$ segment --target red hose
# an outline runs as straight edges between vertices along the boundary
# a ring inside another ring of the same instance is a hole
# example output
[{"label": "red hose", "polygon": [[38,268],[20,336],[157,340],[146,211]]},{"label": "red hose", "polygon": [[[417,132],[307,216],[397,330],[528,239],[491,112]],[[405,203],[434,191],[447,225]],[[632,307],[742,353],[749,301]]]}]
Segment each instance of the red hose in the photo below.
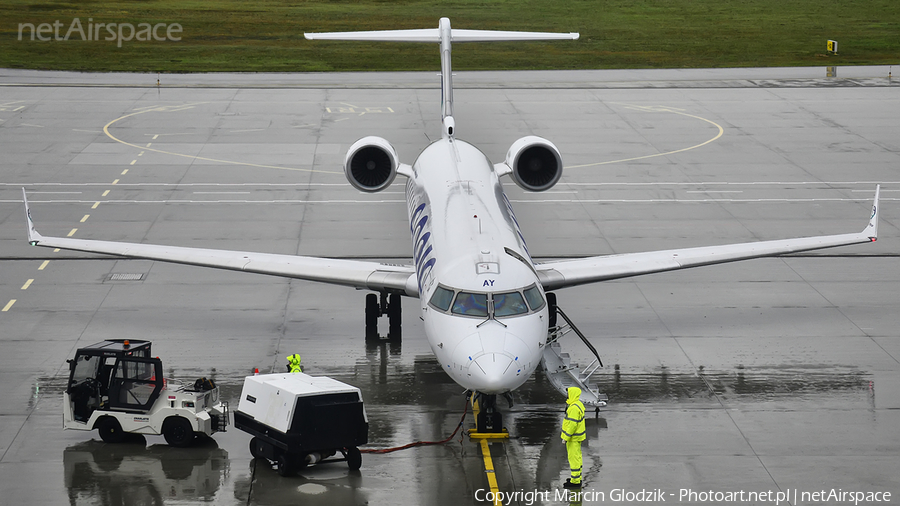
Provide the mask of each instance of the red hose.
[{"label": "red hose", "polygon": [[367,453],[384,454],[419,446],[444,444],[450,441],[457,433],[463,425],[468,409],[468,402],[467,400],[463,414],[456,428],[450,436],[443,440],[439,441],[418,441],[397,447],[380,449],[360,449],[360,453]]}]

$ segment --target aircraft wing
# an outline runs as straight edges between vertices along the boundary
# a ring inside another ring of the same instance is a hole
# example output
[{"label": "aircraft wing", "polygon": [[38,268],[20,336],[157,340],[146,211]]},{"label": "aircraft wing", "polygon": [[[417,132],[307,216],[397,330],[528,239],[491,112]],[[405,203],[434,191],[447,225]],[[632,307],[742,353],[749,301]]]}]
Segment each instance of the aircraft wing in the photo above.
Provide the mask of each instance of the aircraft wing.
[{"label": "aircraft wing", "polygon": [[146,259],[279,276],[354,287],[360,289],[398,293],[418,298],[418,288],[414,267],[388,264],[376,262],[289,255],[170,246],[43,236],[36,231],[31,215],[26,196],[23,188],[29,243],[36,246],[115,255],[120,257]]},{"label": "aircraft wing", "polygon": [[874,242],[877,237],[879,186],[876,190],[872,213],[867,226],[862,232],[846,234],[766,241],[718,246],[710,246],[590,257],[578,259],[546,262],[534,265],[544,290],[553,290],[577,285],[654,273],[729,262],[854,244]]}]

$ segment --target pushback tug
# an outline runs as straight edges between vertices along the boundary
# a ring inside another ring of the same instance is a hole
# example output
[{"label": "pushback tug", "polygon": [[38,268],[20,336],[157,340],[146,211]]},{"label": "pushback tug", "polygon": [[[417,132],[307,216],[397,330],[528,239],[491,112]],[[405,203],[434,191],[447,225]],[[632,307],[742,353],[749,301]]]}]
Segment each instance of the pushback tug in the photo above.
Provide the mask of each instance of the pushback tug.
[{"label": "pushback tug", "polygon": [[74,358],[68,360],[70,371],[64,398],[64,428],[89,431],[97,429],[102,440],[111,443],[124,442],[128,433],[151,435],[163,435],[170,446],[189,447],[197,434],[210,435],[216,432],[224,432],[228,423],[228,404],[219,400],[219,390],[211,380],[200,378],[191,386],[164,379],[161,359],[151,356],[151,342],[138,340],[107,340],[77,350]]}]

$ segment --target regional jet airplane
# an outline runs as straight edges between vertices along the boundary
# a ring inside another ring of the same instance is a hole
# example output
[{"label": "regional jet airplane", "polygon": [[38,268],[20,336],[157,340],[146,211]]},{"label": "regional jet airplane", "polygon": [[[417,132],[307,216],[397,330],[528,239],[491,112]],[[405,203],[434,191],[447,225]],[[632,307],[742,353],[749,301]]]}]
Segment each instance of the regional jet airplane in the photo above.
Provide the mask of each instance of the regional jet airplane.
[{"label": "regional jet airplane", "polygon": [[[371,41],[425,42],[441,44],[442,137],[426,147],[411,166],[401,163],[393,146],[384,138],[369,136],[354,142],[345,156],[344,171],[351,185],[365,192],[377,192],[390,186],[398,174],[406,177],[406,197],[412,245],[412,265],[402,266],[365,261],[114,242],[42,236],[35,229],[25,201],[29,241],[33,245],[274,275],[348,286],[375,292],[367,295],[366,320],[367,338],[377,334],[377,318],[387,314],[392,334],[399,334],[399,296],[419,298],[426,337],[441,367],[463,388],[482,395],[490,413],[495,399],[521,386],[542,362],[555,314],[551,291],[582,284],[732,261],[876,241],[878,189],[868,226],[860,233],[600,256],[535,263],[531,257],[510,203],[499,179],[508,175],[523,189],[538,192],[548,190],[561,179],[563,164],[559,150],[548,140],[530,135],[513,142],[503,162],[494,164],[477,147],[456,137],[451,77],[451,42],[577,39],[578,34],[489,31],[451,29],[449,19],[442,18],[437,29],[305,34],[308,39]],[[499,413],[492,412],[484,425],[498,427]]]}]

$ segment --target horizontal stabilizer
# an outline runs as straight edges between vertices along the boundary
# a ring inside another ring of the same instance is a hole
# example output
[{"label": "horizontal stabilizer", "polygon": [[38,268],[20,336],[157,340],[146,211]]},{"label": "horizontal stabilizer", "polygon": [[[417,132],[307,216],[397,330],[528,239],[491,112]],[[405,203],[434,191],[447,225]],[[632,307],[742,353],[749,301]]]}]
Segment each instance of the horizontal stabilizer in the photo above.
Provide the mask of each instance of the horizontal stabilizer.
[{"label": "horizontal stabilizer", "polygon": [[[345,32],[304,33],[305,38],[309,40],[335,40],[358,41],[397,42],[420,42],[441,43],[440,28],[430,29],[395,30],[375,31]],[[463,29],[451,29],[451,42],[529,41],[546,40],[576,40],[580,37],[578,33],[525,32],[517,31],[469,30]]]}]

